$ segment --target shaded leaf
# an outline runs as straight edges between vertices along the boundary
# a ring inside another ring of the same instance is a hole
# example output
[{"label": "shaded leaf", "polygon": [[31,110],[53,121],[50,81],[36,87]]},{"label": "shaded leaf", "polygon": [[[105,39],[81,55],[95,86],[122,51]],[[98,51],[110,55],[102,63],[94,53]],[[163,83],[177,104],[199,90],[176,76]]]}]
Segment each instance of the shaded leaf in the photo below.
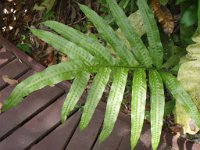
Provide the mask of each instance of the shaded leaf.
[{"label": "shaded leaf", "polygon": [[51,10],[55,4],[56,2],[56,0],[43,0],[43,2],[38,6],[36,3],[33,9],[36,10],[40,11],[44,11],[46,8],[47,12]]},{"label": "shaded leaf", "polygon": [[196,23],[197,19],[197,10],[198,8],[196,4],[195,5],[191,5],[190,7],[186,9],[181,18],[181,19],[180,23],[186,26],[187,27],[192,25]]},{"label": "shaded leaf", "polygon": [[165,5],[170,1],[168,0],[159,0],[159,1],[161,5]]}]

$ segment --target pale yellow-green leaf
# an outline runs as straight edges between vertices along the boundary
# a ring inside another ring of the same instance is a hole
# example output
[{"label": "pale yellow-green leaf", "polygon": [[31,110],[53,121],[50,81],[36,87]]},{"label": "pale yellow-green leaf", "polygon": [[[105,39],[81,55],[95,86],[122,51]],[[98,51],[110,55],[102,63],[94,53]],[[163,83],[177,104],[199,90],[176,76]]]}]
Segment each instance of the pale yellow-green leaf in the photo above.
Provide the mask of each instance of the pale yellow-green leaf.
[{"label": "pale yellow-green leaf", "polygon": [[[200,71],[200,35],[196,33],[192,38],[195,43],[188,46],[187,49],[188,55],[187,53],[186,58],[182,59],[182,60],[178,74],[178,79],[185,90],[188,92],[192,99],[195,103],[199,111],[200,109],[200,77],[199,79]],[[198,132],[200,130],[199,129],[194,122],[190,117],[188,113],[185,112],[182,106],[178,103],[176,103],[176,106],[174,112],[175,112],[175,116],[176,122],[183,125],[184,133],[194,134]]]},{"label": "pale yellow-green leaf", "polygon": [[[132,26],[135,30],[136,33],[140,36],[144,35],[145,33],[145,29],[144,29],[142,17],[141,18],[140,12],[138,9],[137,11],[131,14],[128,18],[128,19],[130,22]],[[118,30],[117,28],[116,32],[120,39],[122,39],[126,44],[129,49],[131,48],[131,47],[128,41],[119,28]],[[107,47],[113,52],[112,48],[109,44]]]}]

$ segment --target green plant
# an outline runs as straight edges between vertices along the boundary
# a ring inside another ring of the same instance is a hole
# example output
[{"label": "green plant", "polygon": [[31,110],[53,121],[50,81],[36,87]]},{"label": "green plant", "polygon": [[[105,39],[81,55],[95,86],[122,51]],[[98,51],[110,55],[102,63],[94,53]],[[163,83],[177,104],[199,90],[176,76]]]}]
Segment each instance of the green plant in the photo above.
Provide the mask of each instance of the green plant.
[{"label": "green plant", "polygon": [[105,140],[113,130],[120,108],[127,80],[128,72],[133,73],[131,112],[131,147],[134,148],[139,138],[142,129],[145,113],[145,108],[147,89],[147,79],[149,80],[151,100],[151,107],[150,114],[152,138],[152,146],[155,150],[159,143],[163,122],[165,101],[164,90],[164,85],[178,102],[179,102],[195,121],[200,128],[200,114],[196,106],[189,96],[177,80],[168,69],[163,67],[163,50],[155,20],[153,15],[145,0],[138,0],[138,6],[144,22],[148,40],[148,47],[146,47],[140,37],[131,25],[123,11],[118,5],[115,0],[106,0],[114,19],[129,43],[128,47],[124,42],[102,18],[86,6],[80,5],[81,9],[84,13],[95,26],[102,37],[114,49],[114,54],[111,54],[111,51],[99,43],[97,39],[88,36],[70,27],[54,21],[47,21],[42,23],[62,36],[46,31],[35,29],[31,29],[32,33],[62,52],[69,56],[70,60],[50,67],[28,78],[16,86],[16,87],[3,105],[4,112],[20,103],[24,97],[37,90],[49,85],[53,85],[65,80],[69,80],[74,79],[62,109],[62,121],[64,122],[69,114],[74,108],[85,89],[89,80],[91,73],[96,73],[94,80],[87,97],[80,123],[81,130],[86,128],[102,96],[104,90],[108,82],[112,71],[112,84],[107,103],[103,127],[99,139],[101,142]]},{"label": "green plant", "polygon": [[48,11],[43,13],[43,16],[44,20],[55,20],[56,19],[55,14],[55,12],[51,10]]},{"label": "green plant", "polygon": [[21,43],[17,43],[16,47],[17,45],[17,49],[18,48],[24,52],[30,54],[31,54],[31,49],[29,45],[27,44],[22,43],[21,45]]},{"label": "green plant", "polygon": [[31,48],[30,44],[27,44],[26,41],[27,37],[25,35],[21,35],[20,42],[17,43],[16,46],[18,48],[24,52],[28,54],[31,54],[32,50],[31,52]]},{"label": "green plant", "polygon": [[200,10],[200,1],[198,0],[177,0],[176,3],[176,4],[180,5],[180,38],[181,46],[187,47],[188,45],[193,43],[193,40],[192,42],[191,38],[195,32],[196,31],[196,27],[200,25],[200,19],[199,21],[198,17]]}]

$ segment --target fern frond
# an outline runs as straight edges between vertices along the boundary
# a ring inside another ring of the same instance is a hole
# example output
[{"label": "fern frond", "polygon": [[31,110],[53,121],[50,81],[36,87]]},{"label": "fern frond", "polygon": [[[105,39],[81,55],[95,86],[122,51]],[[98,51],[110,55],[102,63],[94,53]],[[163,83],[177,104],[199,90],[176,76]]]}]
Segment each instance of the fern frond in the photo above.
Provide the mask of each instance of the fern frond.
[{"label": "fern frond", "polygon": [[54,21],[46,21],[41,24],[43,24],[48,27],[52,29],[61,35],[65,38],[81,47],[86,50],[93,55],[98,59],[99,57],[99,61],[100,61],[111,64],[114,65],[116,60],[115,60],[112,55],[107,48],[106,48],[101,44],[100,44],[98,40],[94,38],[91,38],[91,37],[84,34],[77,30],[73,29],[73,28],[58,22]]},{"label": "fern frond", "polygon": [[86,88],[87,84],[89,80],[90,74],[85,72],[82,72],[78,75],[77,75],[72,84],[69,93],[68,91],[67,97],[64,102],[61,113],[62,122],[64,122],[67,118],[67,117],[69,114],[74,108],[81,96]]},{"label": "fern frond", "polygon": [[106,86],[109,80],[111,70],[108,68],[104,68],[100,69],[95,77],[95,78],[92,85],[87,97],[82,116],[80,123],[80,129],[82,130],[86,128],[89,123],[100,100],[102,96]]},{"label": "fern frond", "polygon": [[[5,102],[2,111],[5,111],[19,104],[25,96],[48,85],[53,85],[66,80],[74,79],[73,83],[64,103],[61,114],[63,123],[67,118],[69,114],[74,108],[84,91],[90,78],[90,73],[96,73],[93,83],[87,97],[80,124],[81,130],[85,129],[92,117],[105,89],[110,77],[111,71],[113,71],[113,80],[107,103],[103,127],[99,137],[100,142],[104,141],[110,134],[113,129],[119,113],[127,80],[129,70],[134,70],[132,90],[131,115],[131,147],[134,148],[139,138],[142,128],[144,120],[145,112],[146,93],[147,89],[146,74],[145,70],[150,68],[149,75],[149,79],[151,98],[151,122],[152,144],[152,148],[156,149],[159,143],[163,123],[164,107],[165,106],[163,80],[167,88],[178,102],[183,105],[186,110],[196,122],[200,128],[200,113],[194,103],[173,75],[169,73],[163,72],[158,73],[157,70],[161,68],[163,61],[163,50],[155,20],[152,13],[145,0],[138,0],[138,5],[142,15],[148,38],[149,46],[149,52],[135,30],[131,25],[126,16],[115,0],[107,0],[112,13],[120,29],[116,32],[94,11],[83,5],[79,5],[81,9],[85,14],[93,23],[99,32],[107,43],[107,48],[100,44],[97,39],[94,39],[70,27],[54,21],[46,21],[43,24],[57,32],[58,34],[36,29],[31,29],[32,33],[41,39],[54,47],[59,51],[69,56],[70,60],[60,64],[49,67],[43,71],[36,74],[19,83]],[[113,48],[117,57],[112,56],[109,46]],[[152,65],[156,66],[156,69],[151,69]],[[126,37],[119,37],[120,34]]]},{"label": "fern frond", "polygon": [[137,66],[138,64],[137,60],[134,57],[134,56],[128,49],[124,42],[119,38],[111,27],[107,24],[106,23],[98,14],[86,6],[82,5],[79,5],[81,10],[83,11],[83,12],[96,27],[99,32],[102,36],[113,48],[116,52],[117,54],[120,58],[121,62],[123,62],[131,66]]},{"label": "fern frond", "polygon": [[185,110],[195,122],[200,129],[200,113],[197,108],[195,104],[189,95],[184,89],[181,85],[180,83],[172,74],[164,72],[160,72],[161,75],[167,88],[173,96],[178,102],[179,103],[183,106]]},{"label": "fern frond", "polygon": [[70,80],[74,78],[78,73],[85,70],[91,67],[89,67],[81,61],[79,60],[73,60],[69,61],[52,66],[49,67],[43,71],[29,77],[17,85],[16,87],[8,98],[4,103],[2,111],[5,111],[15,106],[21,102],[23,98],[24,97],[31,93],[44,87],[48,85],[52,85],[56,84],[65,80]]},{"label": "fern frond", "polygon": [[156,70],[150,70],[149,73],[150,94],[151,95],[150,99],[151,103],[151,108],[150,112],[151,120],[151,128],[152,142],[152,146],[153,150],[156,150],[158,146],[160,140],[161,130],[162,132],[163,120],[164,113],[165,101],[164,90],[163,83],[162,79],[159,74]]},{"label": "fern frond", "polygon": [[107,102],[106,110],[105,115],[103,126],[103,128],[100,134],[99,138],[100,142],[104,141],[110,134],[112,131],[114,127],[114,125],[117,119],[118,114],[120,110],[121,103],[122,101],[125,88],[128,74],[128,71],[129,70],[120,68],[121,69],[116,69],[115,73],[113,76],[113,80],[111,88]]},{"label": "fern frond", "polygon": [[126,37],[130,44],[132,48],[131,49],[133,53],[139,62],[146,66],[147,68],[151,67],[152,63],[151,57],[148,50],[147,49],[143,43],[140,37],[136,32],[132,26],[131,25],[128,19],[123,11],[118,5],[116,1],[117,0],[107,0],[107,2],[114,18],[115,18],[115,20],[121,30]]},{"label": "fern frond", "polygon": [[134,71],[133,78],[132,89],[132,93],[131,110],[131,147],[133,150],[136,145],[140,136],[142,130],[145,114],[146,94],[147,90],[146,76],[145,69],[136,69],[138,70]]},{"label": "fern frond", "polygon": [[93,57],[90,53],[86,51],[82,48],[67,40],[63,38],[62,37],[50,32],[42,30],[36,29],[31,29],[31,32],[39,38],[51,45],[59,51],[70,57],[68,58],[75,59],[81,59],[83,61],[89,63],[87,64],[91,64]]},{"label": "fern frond", "polygon": [[154,16],[151,10],[148,5],[146,0],[138,0],[137,3],[144,22],[144,26],[146,30],[147,34],[148,41],[149,45],[149,49],[151,57],[152,57],[153,63],[157,68],[161,68],[163,61],[163,49],[162,44],[160,38],[159,32],[157,26]]}]

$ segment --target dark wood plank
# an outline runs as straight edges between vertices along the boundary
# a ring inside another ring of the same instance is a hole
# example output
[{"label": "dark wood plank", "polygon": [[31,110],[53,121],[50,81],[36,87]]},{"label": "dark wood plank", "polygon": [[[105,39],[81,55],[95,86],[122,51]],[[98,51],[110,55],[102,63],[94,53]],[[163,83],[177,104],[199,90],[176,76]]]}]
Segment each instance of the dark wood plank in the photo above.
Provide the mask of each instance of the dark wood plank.
[{"label": "dark wood plank", "polygon": [[98,142],[100,141],[96,141],[95,145],[94,146],[93,150],[117,150],[121,142],[122,138],[130,132],[130,127],[129,120],[129,116],[125,116],[120,113],[120,117],[118,117],[118,119],[116,123],[113,131],[109,137],[104,142],[100,143]]},{"label": "dark wood plank", "polygon": [[10,52],[6,51],[6,49],[4,48],[0,48],[0,68],[4,65],[6,64],[15,58],[15,56]]},{"label": "dark wood plank", "polygon": [[32,147],[31,150],[61,150],[65,148],[66,144],[67,143],[68,143],[71,137],[76,129],[79,122],[79,121],[81,114],[79,110],[78,112],[73,115],[63,124],[62,124],[58,127],[42,140],[37,144]]},{"label": "dark wood plank", "polygon": [[25,63],[36,71],[40,71],[44,69],[45,67],[41,65],[35,61],[30,57],[21,51],[14,45],[4,38],[5,37],[0,36],[0,44],[4,46],[7,50],[12,52],[16,57],[24,61]]},{"label": "dark wood plank", "polygon": [[48,134],[48,132],[57,126],[60,122],[60,113],[61,107],[63,103],[65,96],[63,96],[54,103],[47,108],[21,127],[8,137],[1,142],[0,145],[0,149],[5,150],[20,150],[25,149],[31,146],[39,139],[47,134]]},{"label": "dark wood plank", "polygon": [[29,67],[27,65],[16,59],[12,61],[5,66],[3,66],[0,70],[0,89],[1,89],[7,85],[9,85],[3,81],[2,77],[3,75],[7,75],[11,78],[17,79],[19,77],[25,73],[29,70]]},{"label": "dark wood plank", "polygon": [[[125,136],[123,137],[118,149],[119,150],[131,150],[130,141],[130,132]],[[140,150],[144,150],[145,146],[144,149],[142,146]],[[136,150],[136,149],[135,148],[135,150]]]},{"label": "dark wood plank", "polygon": [[[34,59],[27,55],[16,47],[16,46],[11,43],[3,37],[0,34],[0,45],[4,46],[7,50],[8,51],[12,52],[15,56],[17,58],[20,60],[23,60],[24,63],[31,68],[37,72],[41,71],[45,69],[45,67],[35,61]],[[62,88],[64,90],[69,88],[70,87],[70,83],[66,81],[67,82],[62,82],[56,85]],[[1,82],[0,80],[0,84],[1,86]],[[68,92],[67,89],[66,92]]]},{"label": "dark wood plank", "polygon": [[[1,103],[4,102],[5,99],[10,95],[12,91],[16,86],[17,85],[8,85],[7,87],[0,91],[1,95],[0,93],[0,101]],[[32,70],[29,70],[28,72],[23,75],[19,78],[18,79],[17,78],[18,82],[20,82],[30,76],[34,74],[36,72]]]},{"label": "dark wood plank", "polygon": [[56,87],[47,87],[34,93],[27,97],[25,99],[21,104],[0,115],[0,139],[4,138],[3,137],[22,123],[26,121],[29,118],[33,116],[38,112],[40,111],[53,102],[59,97],[63,94],[63,90],[62,90],[55,86]]},{"label": "dark wood plank", "polygon": [[[148,126],[146,122],[143,127],[142,133],[139,140],[137,146],[136,144],[135,150],[147,150],[151,149],[151,138],[149,124]],[[131,150],[130,143],[130,131],[128,134],[124,136],[120,144],[118,149],[121,150]]]},{"label": "dark wood plank", "polygon": [[97,137],[101,127],[103,121],[104,115],[104,109],[98,107],[95,112],[90,123],[87,128],[83,131],[79,131],[81,130],[78,128],[76,130],[69,143],[66,148],[66,150],[90,150],[92,147]]}]

